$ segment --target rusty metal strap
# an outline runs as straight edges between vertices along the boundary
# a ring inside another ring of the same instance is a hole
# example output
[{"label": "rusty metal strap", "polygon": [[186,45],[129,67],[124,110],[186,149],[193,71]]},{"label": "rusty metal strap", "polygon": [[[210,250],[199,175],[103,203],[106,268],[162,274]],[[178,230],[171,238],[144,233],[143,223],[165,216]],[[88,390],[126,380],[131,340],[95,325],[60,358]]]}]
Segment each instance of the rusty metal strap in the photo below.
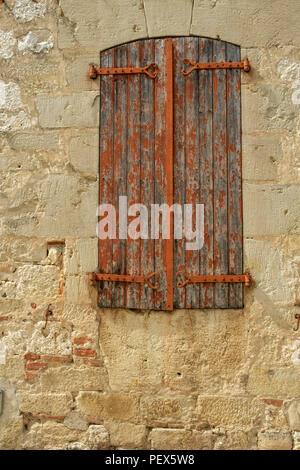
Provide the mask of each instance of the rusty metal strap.
[{"label": "rusty metal strap", "polygon": [[134,276],[126,275],[122,275],[102,273],[91,273],[89,276],[90,281],[94,282],[99,281],[121,282],[146,284],[147,285],[154,290],[157,290],[159,286],[159,282],[158,281],[154,284],[150,281],[155,277],[159,278],[159,273],[153,272],[147,276],[142,276],[132,275]]},{"label": "rusty metal strap", "polygon": [[240,62],[216,62],[200,63],[196,63],[185,57],[183,60],[184,65],[189,66],[188,70],[182,69],[181,73],[185,76],[189,75],[192,71],[197,70],[201,70],[222,69],[241,69],[246,72],[249,72],[251,68],[249,60],[247,58]]},{"label": "rusty metal strap", "polygon": [[246,287],[250,286],[251,278],[250,274],[238,275],[189,275],[183,272],[177,272],[177,280],[178,278],[177,287],[182,288],[189,284],[198,283],[244,283]]},{"label": "rusty metal strap", "polygon": [[157,77],[159,71],[158,66],[155,62],[153,62],[144,67],[139,67],[133,68],[135,67],[109,68],[97,68],[92,65],[89,71],[89,75],[91,79],[96,79],[100,75],[112,75],[135,74],[144,74],[153,79]]}]

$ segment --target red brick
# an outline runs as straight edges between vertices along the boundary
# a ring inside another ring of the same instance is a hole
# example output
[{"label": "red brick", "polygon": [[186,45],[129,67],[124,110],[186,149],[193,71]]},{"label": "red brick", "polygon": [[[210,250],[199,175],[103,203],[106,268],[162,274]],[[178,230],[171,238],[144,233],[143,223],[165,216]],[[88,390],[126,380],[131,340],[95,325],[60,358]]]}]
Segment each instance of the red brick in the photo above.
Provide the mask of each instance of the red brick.
[{"label": "red brick", "polygon": [[100,360],[94,359],[84,359],[83,363],[90,366],[95,367],[102,367],[103,365],[103,360],[99,359]]},{"label": "red brick", "polygon": [[96,357],[97,354],[95,350],[89,349],[77,348],[79,349],[73,349],[73,353],[75,356],[84,357]]},{"label": "red brick", "polygon": [[43,362],[28,362],[26,365],[26,369],[29,370],[39,370],[43,368],[47,367],[47,363]]},{"label": "red brick", "polygon": [[10,318],[7,316],[0,316],[0,322],[8,320]]},{"label": "red brick", "polygon": [[36,354],[28,353],[25,355],[25,359],[29,361],[34,361],[40,359],[40,355]]},{"label": "red brick", "polygon": [[281,407],[283,403],[283,400],[269,399],[265,399],[263,400],[266,404],[278,407]]},{"label": "red brick", "polygon": [[93,340],[87,337],[78,337],[73,339],[73,343],[77,345],[83,345],[87,343],[88,342],[93,342]]}]

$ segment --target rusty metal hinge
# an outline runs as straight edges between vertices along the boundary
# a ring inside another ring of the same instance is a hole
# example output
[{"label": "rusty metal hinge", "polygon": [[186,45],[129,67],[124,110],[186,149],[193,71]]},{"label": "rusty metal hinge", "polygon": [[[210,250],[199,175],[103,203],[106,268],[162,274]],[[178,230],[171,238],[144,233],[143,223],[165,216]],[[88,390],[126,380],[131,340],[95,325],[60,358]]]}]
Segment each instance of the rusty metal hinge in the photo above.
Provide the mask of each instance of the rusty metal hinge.
[{"label": "rusty metal hinge", "polygon": [[249,60],[247,58],[240,62],[216,62],[200,63],[196,63],[185,57],[183,60],[184,65],[188,65],[191,67],[187,70],[182,69],[181,73],[185,76],[189,75],[192,71],[197,70],[223,69],[241,69],[246,72],[249,72],[251,68]]},{"label": "rusty metal hinge", "polygon": [[198,283],[244,283],[246,287],[250,287],[251,278],[251,274],[237,275],[189,275],[184,272],[178,272],[177,275],[178,280],[177,285],[180,288],[182,288],[189,284]]},{"label": "rusty metal hinge", "polygon": [[100,75],[111,75],[134,74],[145,74],[150,78],[155,79],[158,74],[159,68],[158,70],[158,65],[154,62],[153,62],[144,67],[132,68],[134,67],[108,68],[98,68],[92,65],[89,71],[89,75],[91,79],[96,79]]},{"label": "rusty metal hinge", "polygon": [[146,284],[154,290],[157,290],[159,286],[159,282],[157,280],[155,284],[152,284],[151,280],[155,277],[160,278],[159,273],[153,272],[147,276],[127,275],[122,275],[102,273],[91,273],[89,276],[90,282],[91,280],[93,284],[97,281],[123,282],[132,283],[137,283]]},{"label": "rusty metal hinge", "polygon": [[295,317],[295,318],[297,321],[297,327],[295,328],[294,329],[295,332],[299,330],[300,326],[300,314],[296,314]]}]

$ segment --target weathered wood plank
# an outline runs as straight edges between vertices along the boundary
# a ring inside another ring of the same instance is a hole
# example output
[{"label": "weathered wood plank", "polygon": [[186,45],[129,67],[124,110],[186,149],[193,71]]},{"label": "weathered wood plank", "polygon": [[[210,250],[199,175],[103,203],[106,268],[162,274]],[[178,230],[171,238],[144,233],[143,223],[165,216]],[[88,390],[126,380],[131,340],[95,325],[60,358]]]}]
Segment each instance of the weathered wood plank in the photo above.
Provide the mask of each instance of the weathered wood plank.
[{"label": "weathered wood plank", "polygon": [[[156,80],[155,93],[155,184],[155,203],[159,205],[167,203],[167,177],[166,172],[167,134],[166,129],[167,111],[166,106],[167,102],[167,75],[166,71],[167,63],[167,40],[159,39],[155,41],[155,61],[159,66],[160,72]],[[160,285],[159,289],[155,291],[155,306],[157,310],[163,310],[167,308],[167,304],[166,300],[168,284],[167,274],[166,255],[168,240],[163,240],[161,234],[159,238],[155,240],[155,271],[160,272]]]},{"label": "weathered wood plank", "polygon": [[[227,186],[228,182],[227,153],[227,133],[226,110],[226,70],[213,70],[213,104],[214,108],[213,123],[214,147],[214,274],[228,274],[228,222],[227,209],[228,199],[227,194],[228,190]],[[229,289],[228,284],[215,284],[215,308],[228,308],[228,293]],[[225,43],[218,41],[214,41],[214,61],[221,62],[226,60],[226,47]]]},{"label": "weathered wood plank", "polygon": [[[203,70],[199,75],[200,117],[200,200],[204,207],[204,245],[200,252],[200,274],[206,275],[210,275],[214,274],[214,212],[213,208],[214,190],[213,171],[214,173],[213,148],[213,77],[212,72]],[[200,308],[214,308],[214,284],[202,284],[200,287]],[[199,62],[211,62],[213,59],[213,41],[209,39],[199,39]]]},{"label": "weathered wood plank", "polygon": [[[228,156],[228,232],[229,254],[229,274],[243,274],[243,241],[242,218],[242,183],[241,138],[241,104],[240,100],[241,84],[241,72],[238,70],[227,70],[227,122]],[[243,284],[233,284],[229,286],[229,308],[243,308]],[[231,44],[227,44],[227,61],[240,61],[240,47]]]},{"label": "weathered wood plank", "polygon": [[[114,137],[113,170],[113,204],[116,209],[117,219],[117,228],[119,224],[119,211],[118,207],[119,201],[119,197],[127,194],[126,165],[127,167],[127,76],[115,78],[110,77],[110,81],[114,81]],[[118,238],[112,242],[113,250],[112,273],[117,274],[126,274],[126,240]],[[111,283],[112,295],[112,306],[116,308],[119,307],[124,307],[126,299],[125,300],[126,289],[123,283]],[[127,64],[127,45],[114,48],[114,67],[125,67]]]},{"label": "weathered wood plank", "polygon": [[[199,179],[200,179],[199,156],[199,73],[195,72],[185,77],[185,130],[186,134],[185,165],[186,204],[192,204],[194,216],[196,213],[196,204],[200,202],[199,193]],[[199,250],[186,250],[185,259],[186,257],[185,269],[188,274],[198,274],[200,269],[199,262]],[[185,304],[186,308],[199,308],[199,284],[185,286],[186,294]],[[198,38],[186,38],[185,57],[198,61],[199,53]],[[192,229],[195,230],[195,220],[192,220]],[[185,249],[186,249],[188,240],[185,240]]]},{"label": "weathered wood plank", "polygon": [[[127,185],[128,207],[134,204],[140,203],[140,111],[140,75],[128,75],[127,115],[128,137],[127,170]],[[127,245],[127,275],[140,275],[140,240],[134,240],[128,236]],[[128,283],[126,287],[127,291],[126,300],[126,306],[129,308],[139,308],[139,301],[140,289],[136,283]],[[127,45],[128,67],[139,67],[139,52],[140,42],[134,42]]]},{"label": "weathered wood plank", "polygon": [[[186,78],[180,73],[183,67],[182,60],[185,56],[185,38],[173,38],[174,81],[174,203],[184,206],[186,198],[185,171],[185,157],[186,143],[185,139],[186,135],[185,130],[185,86]],[[174,241],[174,304],[175,308],[185,308],[185,289],[177,287],[176,273],[185,269],[185,244],[183,238]]]},{"label": "weathered wood plank", "polygon": [[[102,76],[100,86],[100,98],[101,102],[100,123],[100,131],[101,135],[100,144],[100,179],[99,204],[108,203],[112,204],[113,184],[113,150],[114,128],[114,84],[110,76]],[[99,271],[105,273],[110,273],[112,268],[112,242],[109,238],[104,240],[99,240]],[[111,284],[105,281],[99,283],[99,307],[111,307],[112,303],[111,294]],[[114,52],[111,50],[101,53],[100,63],[102,67],[109,67],[113,66]]]},{"label": "weathered wood plank", "polygon": [[[141,204],[144,204],[148,209],[148,233],[150,236],[151,220],[151,215],[150,208],[154,201],[154,122],[155,118],[154,113],[154,93],[155,81],[150,79],[146,76],[141,76],[141,153],[140,157],[141,175]],[[155,271],[154,252],[154,241],[149,238],[147,239],[141,239],[141,275],[147,275]],[[140,52],[140,65],[144,66],[154,61],[154,40],[148,40],[141,43]],[[152,309],[155,307],[154,300],[154,291],[147,286],[141,285],[140,300],[140,308],[145,309]]]}]

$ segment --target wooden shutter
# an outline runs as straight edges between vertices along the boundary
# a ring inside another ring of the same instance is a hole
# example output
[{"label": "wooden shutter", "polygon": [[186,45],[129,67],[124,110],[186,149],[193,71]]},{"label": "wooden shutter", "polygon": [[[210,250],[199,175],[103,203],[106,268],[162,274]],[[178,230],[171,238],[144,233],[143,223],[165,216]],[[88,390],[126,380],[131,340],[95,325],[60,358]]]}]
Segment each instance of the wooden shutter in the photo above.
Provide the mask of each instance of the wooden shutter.
[{"label": "wooden shutter", "polygon": [[106,203],[113,204],[117,210],[117,227],[119,221],[118,204],[119,196],[128,196],[128,205],[139,203],[146,205],[149,212],[149,234],[151,229],[150,204],[203,204],[205,220],[204,245],[200,251],[186,251],[186,240],[156,240],[108,239],[99,241],[99,272],[111,275],[146,276],[154,272],[159,272],[159,287],[156,291],[144,283],[103,280],[99,283],[99,307],[168,310],[175,308],[243,308],[243,283],[190,283],[183,287],[178,287],[177,272],[183,272],[189,275],[241,275],[243,271],[241,144],[241,105],[240,101],[241,71],[236,69],[195,70],[185,77],[182,72],[184,57],[196,62],[240,62],[240,47],[220,41],[192,37],[138,41],[101,52],[101,67],[127,68],[132,67],[144,67],[154,61],[158,66],[160,72],[154,80],[143,74],[101,75],[100,148],[100,204]]},{"label": "wooden shutter", "polygon": [[[167,113],[172,84],[172,70],[166,66],[171,52],[171,42],[164,40],[146,40],[130,43],[101,52],[101,67],[143,67],[152,62],[159,64],[159,76],[154,80],[144,74],[130,75],[113,75],[101,76],[100,146],[100,204],[109,203],[117,208],[117,226],[119,221],[118,204],[118,196],[128,196],[128,205],[139,203],[146,205],[149,210],[149,234],[151,225],[150,220],[150,204],[172,203],[172,174],[173,116]],[[146,276],[153,272],[159,272],[159,288],[155,291],[147,285],[133,282],[120,282],[100,281],[99,286],[99,307],[169,310],[173,308],[172,300],[173,292],[173,240],[133,240],[129,239],[99,240],[99,272],[113,274],[137,276]]]},{"label": "wooden shutter", "polygon": [[[203,248],[199,251],[185,251],[185,240],[174,240],[174,273],[181,271],[191,275],[210,275],[243,274],[243,262],[241,149],[241,105],[240,100],[241,70],[196,70],[187,76],[181,74],[183,57],[196,62],[230,62],[240,61],[240,50],[238,46],[219,41],[197,38],[175,38],[174,43],[174,200],[178,203],[204,204],[205,237]],[[243,308],[243,285],[238,283],[196,283],[180,288],[175,283],[174,304],[175,308]]]}]

